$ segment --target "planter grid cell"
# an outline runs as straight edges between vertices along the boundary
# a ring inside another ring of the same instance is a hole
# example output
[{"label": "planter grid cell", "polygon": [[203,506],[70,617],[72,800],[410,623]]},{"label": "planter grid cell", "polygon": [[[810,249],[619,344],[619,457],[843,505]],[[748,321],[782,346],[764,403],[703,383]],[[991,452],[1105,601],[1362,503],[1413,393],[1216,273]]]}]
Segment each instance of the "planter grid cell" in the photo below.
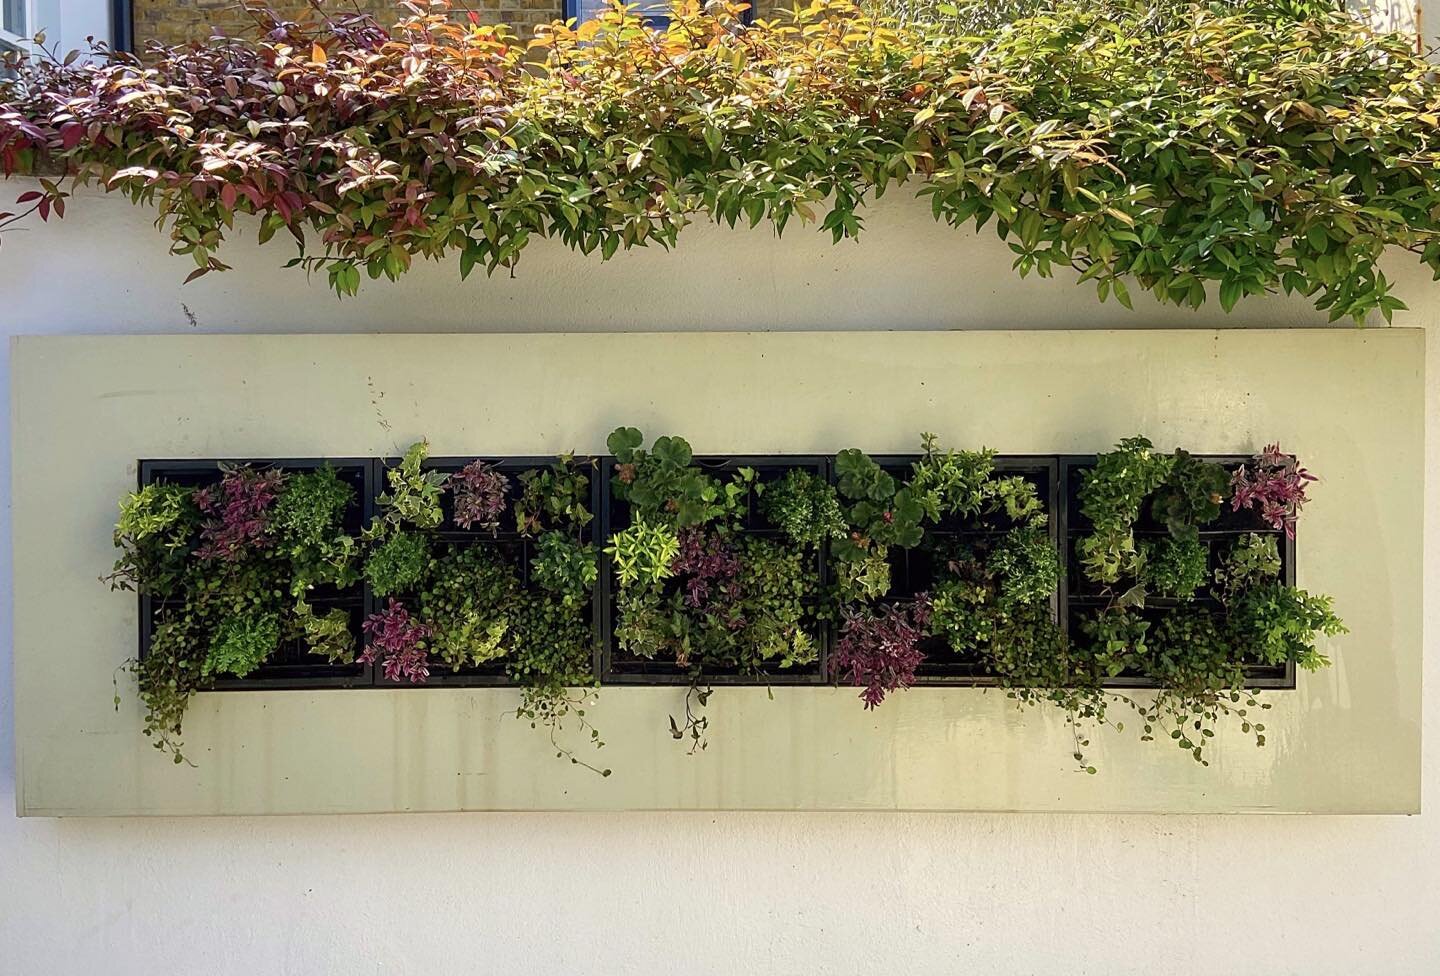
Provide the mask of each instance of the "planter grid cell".
[{"label": "planter grid cell", "polygon": [[[455,524],[453,494],[447,489],[442,496],[443,521],[436,530],[412,530],[431,539],[433,553],[440,554],[447,545],[458,548],[487,547],[497,551],[516,572],[523,586],[532,587],[531,566],[538,542],[517,532],[513,506],[521,491],[520,475],[550,468],[559,458],[551,456],[497,457],[434,457],[424,462],[423,469],[452,475],[475,461],[483,461],[509,478],[510,487],[498,532],[477,526],[462,528]],[[432,655],[429,666],[430,676],[425,683],[415,684],[404,680],[390,681],[376,668],[376,686],[391,688],[518,686],[509,676],[506,658],[454,669]],[[589,481],[589,507],[593,517],[576,540],[601,547],[601,504],[600,471],[589,458],[575,457],[575,464],[586,471]],[[596,583],[589,612],[592,637],[591,671],[599,674],[601,621],[598,598],[600,583]],[[386,489],[385,470],[399,464],[399,457],[377,461],[374,481],[376,497]],[[413,611],[416,607],[415,594],[394,594]],[[376,608],[384,605],[385,599],[371,597]]]},{"label": "planter grid cell", "polygon": [[[602,683],[628,684],[687,685],[692,682],[692,670],[669,661],[653,660],[622,652],[615,639],[618,589],[610,556],[601,557],[603,657]],[[821,456],[801,455],[754,455],[718,456],[695,456],[692,463],[707,473],[724,479],[739,468],[753,468],[761,485],[779,481],[789,470],[806,470],[822,481],[829,479],[829,458]],[[831,637],[829,625],[819,619],[817,605],[810,619],[818,647],[817,661],[814,665],[768,672],[762,675],[745,674],[734,668],[705,670],[702,683],[713,685],[787,685],[824,683]],[[614,457],[601,458],[603,536],[606,540],[631,524],[629,506],[614,496],[611,481],[615,461]],[[743,534],[785,539],[782,531],[769,525],[760,511],[756,497],[751,493],[742,529]],[[817,548],[814,560],[815,578],[820,589],[828,583],[828,554],[824,546]]]},{"label": "planter grid cell", "polygon": [[[355,491],[343,525],[346,531],[357,537],[371,516],[373,499],[373,462],[369,459],[344,458],[310,459],[170,459],[140,460],[138,467],[139,487],[162,482],[200,488],[219,483],[223,465],[241,465],[258,468],[273,468],[287,472],[309,472],[328,465]],[[269,659],[244,678],[229,676],[216,679],[211,687],[218,691],[258,689],[341,688],[370,686],[374,678],[371,667],[357,662],[336,664],[310,652],[301,639],[286,640]],[[363,639],[361,624],[371,608],[367,589],[358,584],[341,590],[332,586],[318,587],[307,599],[320,614],[339,608],[347,612],[357,648]],[[171,603],[142,594],[139,598],[139,654],[142,659],[147,654],[155,625]]]},{"label": "planter grid cell", "polygon": [[[1015,524],[1003,516],[986,515],[970,518],[948,516],[937,525],[926,524],[923,545],[914,549],[890,548],[892,587],[886,602],[903,603],[932,588],[938,573],[933,545],[956,541],[983,547],[999,542]],[[926,659],[916,670],[916,685],[986,686],[995,684],[994,677],[977,652],[956,652],[943,638],[929,637],[919,643]],[[997,455],[994,459],[994,473],[1005,477],[1019,475],[1033,484],[1050,517],[1047,528],[1052,544],[1058,549],[1061,531],[1058,516],[1058,464],[1053,457],[1033,455]],[[886,455],[873,458],[880,467],[901,482],[912,474],[911,466],[921,455]],[[1058,611],[1058,594],[1051,598],[1052,615]]]},{"label": "planter grid cell", "polygon": [[[1094,527],[1081,511],[1079,496],[1083,472],[1094,466],[1096,456],[1062,456],[1059,461],[1064,489],[1061,496],[1061,522],[1064,527],[1065,554],[1060,595],[1062,621],[1071,640],[1080,636],[1081,621],[1109,603],[1102,587],[1087,579],[1079,563],[1075,545]],[[1275,538],[1281,564],[1280,581],[1287,586],[1295,586],[1296,540],[1265,523],[1254,509],[1233,510],[1227,502],[1218,517],[1199,530],[1200,541],[1208,549],[1208,567],[1212,573],[1241,535],[1256,534]],[[1282,665],[1246,664],[1246,687],[1254,689],[1295,689],[1297,668],[1293,662]],[[1148,596],[1146,615],[1153,619],[1165,611],[1183,605],[1195,606],[1217,613],[1222,609],[1218,600],[1204,586],[1191,601]],[[1136,543],[1166,539],[1169,531],[1152,516],[1146,503],[1135,526]],[[1193,455],[1196,459],[1221,464],[1230,472],[1253,459],[1248,455]],[[1123,674],[1106,681],[1107,687],[1155,688],[1155,682],[1138,675]],[[1123,580],[1113,588],[1121,593],[1133,580]]]}]

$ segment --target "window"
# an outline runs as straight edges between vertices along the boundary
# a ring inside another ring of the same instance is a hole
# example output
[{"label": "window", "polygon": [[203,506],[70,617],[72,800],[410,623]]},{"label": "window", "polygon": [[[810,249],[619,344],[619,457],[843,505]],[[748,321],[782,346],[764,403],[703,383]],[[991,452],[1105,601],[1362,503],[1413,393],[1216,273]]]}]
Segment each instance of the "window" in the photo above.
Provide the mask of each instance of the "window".
[{"label": "window", "polygon": [[29,12],[30,0],[0,0],[0,40],[15,42],[29,38],[31,26]]},{"label": "window", "polygon": [[[575,19],[578,24],[593,19],[608,7],[612,0],[565,0],[565,17]],[[669,18],[670,0],[633,0],[630,5],[641,10],[653,26],[662,27],[668,24]],[[753,16],[753,0],[752,9],[744,12],[743,19],[748,24]]]}]

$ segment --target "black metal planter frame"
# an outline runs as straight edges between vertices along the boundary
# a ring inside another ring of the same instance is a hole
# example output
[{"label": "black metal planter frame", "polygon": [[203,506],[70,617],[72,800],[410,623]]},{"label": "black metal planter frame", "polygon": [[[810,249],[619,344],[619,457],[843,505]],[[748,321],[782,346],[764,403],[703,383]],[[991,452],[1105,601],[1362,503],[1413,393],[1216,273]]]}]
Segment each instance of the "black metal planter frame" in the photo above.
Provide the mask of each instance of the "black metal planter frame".
[{"label": "black metal planter frame", "polygon": [[[1074,543],[1091,527],[1078,508],[1077,494],[1081,472],[1095,464],[1096,455],[1063,455],[1058,457],[1060,481],[1055,520],[1060,525],[1062,578],[1059,590],[1059,621],[1068,637],[1076,618],[1075,611],[1103,606],[1106,598],[1081,594],[1077,590],[1083,583],[1074,561]],[[1281,579],[1286,586],[1294,586],[1296,581],[1296,542],[1279,530],[1262,525],[1253,513],[1231,513],[1228,507],[1223,509],[1217,526],[1200,530],[1200,537],[1212,551],[1212,569],[1216,542],[1223,544],[1243,534],[1253,533],[1277,537],[1281,562]],[[1293,661],[1281,666],[1252,665],[1246,668],[1248,689],[1295,689],[1297,670]],[[1156,683],[1143,678],[1123,675],[1104,682],[1108,688],[1154,688]],[[1148,514],[1143,514],[1135,532],[1138,538],[1159,538],[1167,534],[1164,528],[1148,520]],[[1220,464],[1232,468],[1253,458],[1245,455],[1196,455],[1197,459]],[[1175,606],[1177,601],[1150,597],[1146,607],[1161,609]],[[1198,595],[1195,600],[1202,605],[1214,606],[1214,600]]]},{"label": "black metal planter frame", "polygon": [[[1061,559],[1061,582],[1051,600],[1059,624],[1067,635],[1079,611],[1104,604],[1104,597],[1083,592],[1084,580],[1075,570],[1072,557],[1074,541],[1088,529],[1075,501],[1080,471],[1094,464],[1095,455],[1000,455],[994,460],[997,472],[1029,476],[1048,505],[1050,537]],[[362,664],[333,665],[321,660],[305,661],[303,652],[288,648],[281,662],[268,662],[250,677],[216,680],[215,690],[513,686],[502,661],[456,672],[435,666],[426,685],[387,681],[377,668]],[[222,464],[248,464],[303,471],[329,464],[361,491],[358,516],[362,525],[373,518],[392,458],[229,459],[141,460],[137,468],[141,487],[160,479],[201,484],[215,480]],[[697,678],[690,670],[670,663],[624,658],[615,648],[613,575],[610,558],[602,553],[599,577],[592,595],[593,669],[603,685],[687,685]],[[601,549],[612,533],[629,523],[625,505],[612,497],[610,478],[614,457],[576,456],[577,465],[592,462],[590,540]],[[818,621],[819,657],[814,666],[761,676],[708,671],[698,680],[709,685],[820,685],[830,683],[828,662],[835,635],[832,625]],[[757,469],[763,481],[797,467],[833,481],[833,457],[814,455],[697,456],[696,464],[721,473],[745,466]],[[1284,583],[1295,584],[1295,541],[1246,517],[1227,515],[1200,535],[1213,546],[1250,531],[1278,537]],[[997,682],[974,661],[945,660],[941,653],[917,671],[917,684],[928,686],[992,686]],[[445,524],[430,536],[450,543],[520,547],[521,573],[527,574],[526,541],[512,531],[498,534],[458,529],[450,524],[448,510]],[[479,458],[512,475],[554,464],[554,456],[433,457],[426,468],[452,472]],[[1247,686],[1257,689],[1293,689],[1297,678],[1294,664],[1247,670]],[[158,606],[148,595],[139,596],[139,643],[141,657],[147,652]],[[348,605],[368,616],[383,602],[361,583],[352,594],[340,594],[337,605]],[[919,455],[879,455],[875,462],[894,473],[906,472]],[[1146,679],[1122,675],[1105,683],[1118,689],[1155,687]],[[827,547],[817,554],[817,574],[822,585],[829,582],[830,562]],[[1001,530],[928,528],[931,535],[977,535]],[[1201,458],[1230,466],[1249,460],[1246,456],[1210,455]],[[1141,521],[1136,535],[1159,536],[1164,530]],[[773,534],[755,520],[749,531]],[[898,557],[907,561],[917,557],[907,550]],[[1166,600],[1151,600],[1155,607],[1166,607]]]},{"label": "black metal planter frame", "polygon": [[[359,490],[358,525],[368,524],[374,514],[374,506],[378,491],[376,484],[377,460],[369,458],[296,459],[292,458],[231,458],[199,460],[141,460],[138,466],[138,483],[142,487],[159,480],[200,485],[216,481],[222,465],[228,464],[272,467],[293,471],[310,471],[327,464],[334,468]],[[219,678],[212,684],[215,690],[350,688],[372,686],[376,676],[374,669],[366,664],[336,665],[320,660],[311,663],[279,664],[269,660],[246,678]],[[140,657],[147,653],[160,602],[143,593],[139,598]],[[357,586],[351,599],[366,617],[373,612],[375,602],[367,586]]]},{"label": "black metal planter frame", "polygon": [[[600,673],[602,684],[689,685],[696,679],[691,670],[668,662],[625,659],[616,645],[614,634],[615,599],[614,575],[609,556],[604,556],[600,575],[601,587],[603,660]],[[697,456],[692,462],[711,473],[727,474],[744,467],[754,468],[760,481],[769,481],[795,469],[806,470],[825,481],[831,477],[829,457],[814,455],[734,455],[730,456]],[[815,685],[827,683],[828,655],[832,637],[828,623],[816,620],[815,627],[819,648],[816,664],[803,668],[770,672],[762,676],[742,674],[736,671],[706,671],[698,680],[707,685]],[[613,469],[614,457],[601,457],[603,499],[600,510],[605,521],[604,538],[629,525],[629,516],[624,504],[613,497],[608,472]],[[816,578],[822,586],[828,582],[829,561],[827,552],[822,546],[816,553]],[[752,493],[750,503],[752,508],[746,531],[762,535],[780,535],[777,530],[762,527],[754,510],[755,501]]]}]

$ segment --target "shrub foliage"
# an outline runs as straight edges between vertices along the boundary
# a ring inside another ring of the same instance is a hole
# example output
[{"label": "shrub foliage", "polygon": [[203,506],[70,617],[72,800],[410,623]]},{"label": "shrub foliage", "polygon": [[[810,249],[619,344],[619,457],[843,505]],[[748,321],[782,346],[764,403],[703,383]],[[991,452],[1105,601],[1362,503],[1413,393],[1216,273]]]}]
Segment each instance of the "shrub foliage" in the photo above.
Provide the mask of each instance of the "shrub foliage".
[{"label": "shrub foliage", "polygon": [[[1299,291],[1337,318],[1403,308],[1376,263],[1388,245],[1408,249],[1440,272],[1440,95],[1410,38],[1373,31],[1323,4],[1244,3],[1151,8],[1064,0],[1008,23],[961,31],[953,22],[872,15],[840,0],[821,0],[773,22],[741,27],[738,6],[682,0],[660,30],[620,8],[577,27],[554,23],[525,45],[507,29],[452,16],[445,2],[407,3],[408,17],[387,31],[362,16],[316,17],[312,23],[263,22],[259,38],[153,50],[145,63],[126,55],[24,61],[0,90],[0,168],[7,174],[64,166],[75,183],[97,182],[157,211],[175,252],[194,260],[193,277],[226,268],[218,256],[241,213],[256,216],[262,241],[286,230],[301,247],[291,264],[325,272],[337,293],[355,293],[363,276],[397,278],[417,260],[458,255],[461,274],[512,268],[531,239],[544,236],[608,258],[622,248],[672,244],[691,219],[750,224],[816,223],[837,240],[861,233],[863,204],[900,184],[928,199],[937,220],[993,228],[1010,244],[1020,274],[1071,270],[1128,306],[1135,285],[1168,302],[1198,306],[1212,292],[1228,311],[1243,295]],[[0,221],[64,213],[68,183],[45,179]]]}]

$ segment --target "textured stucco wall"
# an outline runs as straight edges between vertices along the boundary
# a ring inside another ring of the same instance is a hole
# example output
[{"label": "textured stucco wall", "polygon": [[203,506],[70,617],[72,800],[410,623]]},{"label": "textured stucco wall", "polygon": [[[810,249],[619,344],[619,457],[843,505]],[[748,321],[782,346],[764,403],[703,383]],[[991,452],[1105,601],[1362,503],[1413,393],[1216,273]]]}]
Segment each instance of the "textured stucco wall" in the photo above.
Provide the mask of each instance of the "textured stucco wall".
[{"label": "textured stucco wall", "polygon": [[[678,971],[692,974],[1021,972],[1047,974],[1430,974],[1440,953],[1440,815],[1433,803],[1440,763],[1429,749],[1422,776],[1432,811],[1415,817],[1303,818],[1026,815],[534,814],[83,821],[13,820],[8,638],[0,653],[0,971],[19,974],[300,974],[513,972],[567,974]],[[870,239],[836,248],[803,230],[778,243],[766,232],[696,231],[673,256],[644,251],[603,266],[539,246],[515,277],[458,284],[453,267],[427,267],[399,286],[378,286],[343,304],[279,265],[289,253],[281,246],[234,254],[237,271],[180,289],[185,259],[168,258],[146,215],[120,200],[83,198],[61,226],[13,232],[0,251],[0,330],[15,333],[717,328],[919,328],[1321,325],[1324,317],[1285,300],[1246,304],[1233,317],[1097,305],[1066,282],[1015,282],[1004,245],[932,227],[923,210],[896,199],[873,218]],[[1426,576],[1440,579],[1440,390],[1432,381],[1427,413]],[[1440,289],[1400,258],[1397,290],[1415,307],[1406,324],[1436,325]],[[1427,648],[1424,735],[1440,736],[1440,648]],[[714,286],[677,292],[671,271],[700,262],[713,268]],[[9,635],[9,547],[0,550],[1,633]],[[909,298],[918,291],[951,305],[943,319],[920,317]],[[1440,627],[1440,601],[1430,600],[1425,623],[1431,646]],[[1440,376],[1440,343],[1429,343],[1426,368]],[[0,534],[9,538],[7,493]]]}]

